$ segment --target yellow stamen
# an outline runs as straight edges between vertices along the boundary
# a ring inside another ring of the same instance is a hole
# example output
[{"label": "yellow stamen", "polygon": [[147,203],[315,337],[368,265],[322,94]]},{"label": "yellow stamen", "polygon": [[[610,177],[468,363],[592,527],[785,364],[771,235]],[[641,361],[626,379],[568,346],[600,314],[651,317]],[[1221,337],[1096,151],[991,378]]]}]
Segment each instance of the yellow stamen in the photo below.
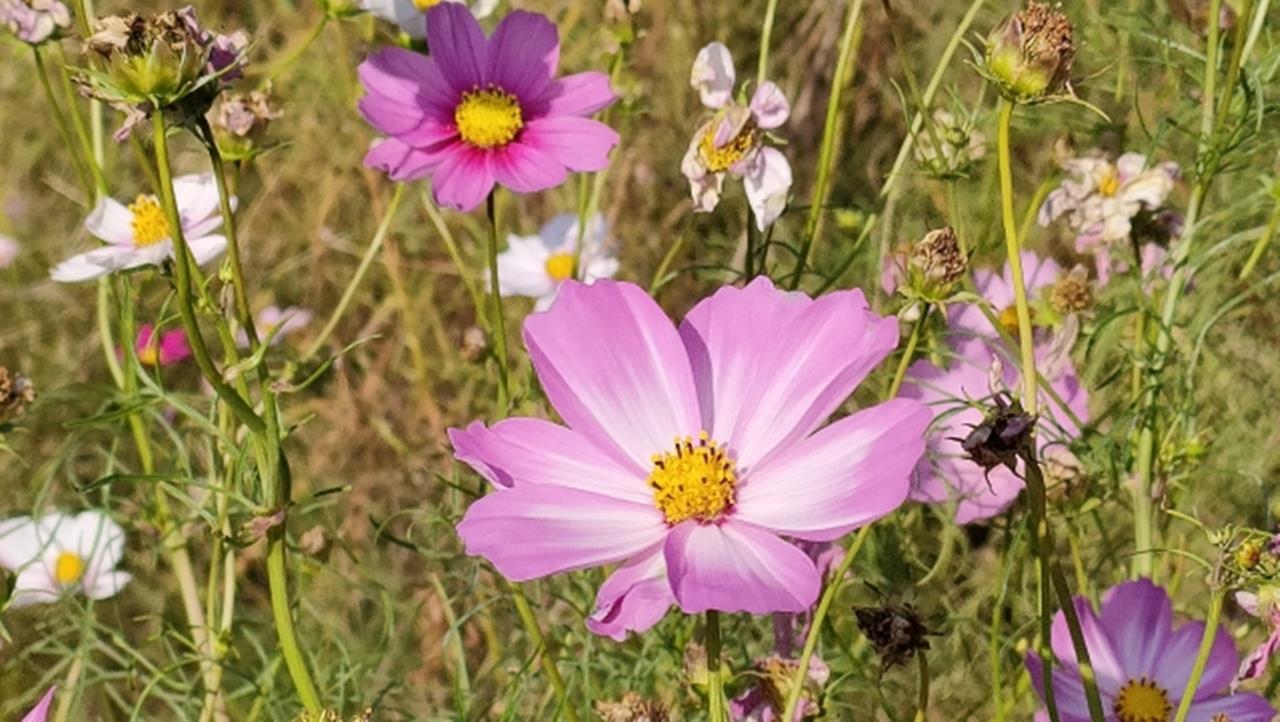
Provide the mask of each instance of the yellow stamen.
[{"label": "yellow stamen", "polygon": [[157,343],[148,343],[142,348],[137,350],[137,358],[140,363],[147,366],[159,366],[160,354]]},{"label": "yellow stamen", "polygon": [[1168,722],[1173,712],[1173,707],[1166,692],[1152,680],[1146,677],[1131,679],[1124,685],[1116,698],[1113,709],[1120,722]]},{"label": "yellow stamen", "polygon": [[564,252],[551,255],[545,262],[545,269],[547,273],[554,281],[559,282],[564,281],[572,277],[575,267],[574,255]]},{"label": "yellow stamen", "polygon": [[715,140],[720,121],[710,123],[699,141],[699,153],[707,169],[713,172],[721,172],[727,170],[739,162],[760,144],[760,131],[753,120],[748,120],[736,136],[720,147],[715,146]]},{"label": "yellow stamen", "polygon": [[1117,193],[1120,187],[1120,180],[1117,169],[1113,166],[1107,165],[1105,170],[1101,171],[1097,184],[1097,189],[1099,194],[1107,198],[1114,197]]},{"label": "yellow stamen", "polygon": [[1017,310],[1015,305],[1010,305],[1001,311],[998,316],[998,321],[1001,327],[1011,335],[1016,336],[1019,332],[1019,324],[1017,316]]},{"label": "yellow stamen", "polygon": [[169,223],[158,201],[154,196],[144,195],[138,195],[134,203],[129,204],[128,209],[132,215],[132,226],[135,246],[140,248],[152,245],[168,239],[170,235]]},{"label": "yellow stamen", "polygon": [[440,3],[443,0],[413,0],[413,4],[418,10],[425,11]]},{"label": "yellow stamen", "polygon": [[477,148],[488,149],[504,146],[513,141],[524,125],[521,107],[516,97],[494,86],[483,90],[477,89],[463,94],[461,103],[456,107],[454,118],[460,136],[467,143]]},{"label": "yellow stamen", "polygon": [[55,580],[60,584],[66,585],[78,582],[81,578],[85,569],[85,562],[79,555],[69,552],[63,552],[56,558],[54,573]]},{"label": "yellow stamen", "polygon": [[653,490],[655,503],[669,525],[675,525],[692,518],[702,522],[716,521],[735,503],[737,478],[734,465],[725,448],[709,438],[707,432],[701,431],[696,442],[690,437],[676,438],[673,450],[652,456],[653,467],[647,482]]}]

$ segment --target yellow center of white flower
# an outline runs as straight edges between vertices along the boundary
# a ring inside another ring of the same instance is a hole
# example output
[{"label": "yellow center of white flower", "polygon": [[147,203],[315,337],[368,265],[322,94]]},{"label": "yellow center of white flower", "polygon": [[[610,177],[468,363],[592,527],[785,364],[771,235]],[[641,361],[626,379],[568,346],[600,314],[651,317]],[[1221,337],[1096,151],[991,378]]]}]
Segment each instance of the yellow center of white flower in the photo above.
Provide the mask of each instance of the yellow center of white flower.
[{"label": "yellow center of white flower", "polygon": [[454,117],[459,134],[465,142],[477,148],[488,149],[504,146],[511,142],[524,126],[521,106],[515,96],[495,87],[491,86],[485,90],[476,89],[463,94],[461,103],[456,107]]},{"label": "yellow center of white flower", "polygon": [[1120,186],[1120,179],[1117,169],[1113,166],[1107,165],[1104,170],[1100,172],[1097,185],[1098,193],[1105,198],[1110,198],[1115,196],[1119,190]]},{"label": "yellow center of white flower", "polygon": [[83,575],[85,568],[85,563],[81,556],[74,553],[64,551],[57,557],[54,567],[54,578],[59,584],[68,585],[79,581]]},{"label": "yellow center of white flower", "polygon": [[709,125],[699,141],[699,153],[705,166],[712,172],[724,172],[739,162],[760,143],[760,131],[753,120],[748,120],[736,136],[722,146],[717,147],[715,143],[719,122],[714,122]]},{"label": "yellow center of white flower", "polygon": [[653,467],[647,481],[653,491],[655,505],[663,514],[667,523],[673,526],[691,518],[703,522],[715,521],[735,503],[737,479],[735,468],[724,447],[711,440],[707,432],[701,431],[696,442],[690,437],[675,438],[674,450],[652,456]]},{"label": "yellow center of white flower", "polygon": [[160,356],[158,345],[154,340],[137,351],[137,358],[140,363],[147,366],[159,366]]},{"label": "yellow center of white flower", "polygon": [[1144,677],[1136,680],[1131,679],[1122,688],[1116,698],[1113,709],[1120,722],[1168,722],[1173,712],[1173,707],[1165,691],[1148,678]]},{"label": "yellow center of white flower", "polygon": [[155,196],[139,195],[133,203],[129,205],[128,209],[132,215],[132,227],[135,247],[140,248],[156,244],[169,238],[170,230],[166,216]]},{"label": "yellow center of white flower", "polygon": [[572,277],[575,267],[575,262],[573,254],[562,252],[551,255],[545,262],[545,269],[549,277],[558,282],[564,281]]},{"label": "yellow center of white flower", "polygon": [[443,0],[413,0],[413,4],[418,10],[425,11],[440,3]]}]

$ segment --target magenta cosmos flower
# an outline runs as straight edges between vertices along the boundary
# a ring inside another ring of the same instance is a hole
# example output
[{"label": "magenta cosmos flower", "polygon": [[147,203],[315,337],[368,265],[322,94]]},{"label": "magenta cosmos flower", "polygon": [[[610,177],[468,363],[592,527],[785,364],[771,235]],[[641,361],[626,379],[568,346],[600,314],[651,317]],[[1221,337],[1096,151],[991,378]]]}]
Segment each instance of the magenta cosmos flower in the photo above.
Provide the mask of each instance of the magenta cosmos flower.
[{"label": "magenta cosmos flower", "polygon": [[46,722],[53,700],[56,689],[56,687],[50,687],[43,696],[39,702],[20,722]]},{"label": "magenta cosmos flower", "polygon": [[389,136],[377,142],[365,157],[365,164],[387,172],[393,180],[404,181],[431,176],[437,203],[464,211],[474,209],[498,183],[519,193],[539,191],[562,184],[569,171],[596,171],[606,167],[608,154],[620,138],[611,128],[589,117],[617,99],[605,74],[590,71],[555,79],[559,56],[557,28],[543,16],[518,10],[505,17],[488,40],[466,6],[446,1],[427,12],[428,56],[397,48],[383,49],[360,65],[359,74],[367,93],[359,102],[360,111],[375,128]]},{"label": "magenta cosmos flower", "polygon": [[[1084,596],[1074,600],[1109,722],[1145,722],[1171,720],[1185,690],[1204,629],[1204,622],[1189,622],[1174,629],[1172,603],[1166,592],[1145,578],[1117,585],[1108,591],[1098,614]],[[1189,722],[1270,722],[1277,712],[1259,695],[1243,693],[1228,693],[1239,659],[1233,640],[1224,626],[1219,628],[1187,717]],[[1059,611],[1054,620],[1051,638],[1053,652],[1061,663],[1052,674],[1055,699],[1061,722],[1089,722],[1090,716],[1064,614]],[[1029,652],[1025,662],[1037,691],[1043,696],[1044,684],[1041,660]]]},{"label": "magenta cosmos flower", "polygon": [[699,303],[676,328],[652,299],[636,285],[602,280],[590,285],[566,281],[551,310],[528,317],[524,339],[545,393],[566,426],[529,417],[449,431],[456,456],[496,485],[496,491],[472,504],[458,528],[469,554],[485,556],[509,579],[521,581],[576,569],[621,564],[600,588],[589,628],[618,639],[653,626],[674,602],[687,614],[711,610],[758,613],[803,611],[813,604],[821,579],[810,556],[785,539],[829,541],[890,512],[906,500],[910,471],[922,453],[929,412],[916,401],[898,399],[856,412],[819,430],[868,373],[898,345],[897,321],[872,315],[860,290],[841,292],[815,299],[777,289],[763,277],[744,288],[726,287]]},{"label": "magenta cosmos flower", "polygon": [[149,366],[171,366],[188,358],[193,354],[184,331],[180,329],[174,329],[161,333],[157,339],[153,324],[144,324],[139,327],[135,343],[135,353],[140,363]]}]

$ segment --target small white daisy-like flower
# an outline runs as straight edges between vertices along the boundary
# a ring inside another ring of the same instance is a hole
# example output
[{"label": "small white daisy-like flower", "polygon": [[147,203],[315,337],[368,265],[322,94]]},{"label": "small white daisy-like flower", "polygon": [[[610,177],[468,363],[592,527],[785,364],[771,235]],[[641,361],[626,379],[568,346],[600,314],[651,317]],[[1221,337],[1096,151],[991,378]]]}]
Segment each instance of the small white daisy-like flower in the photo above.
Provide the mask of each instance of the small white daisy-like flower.
[{"label": "small white daisy-like flower", "polygon": [[[265,308],[258,314],[255,323],[258,336],[262,339],[270,338],[273,345],[280,342],[283,338],[307,326],[313,319],[312,312],[302,308],[291,306],[284,308],[272,305]],[[245,347],[249,346],[247,334],[241,329],[236,337],[240,346]]]},{"label": "small white daisy-like flower", "polygon": [[[544,225],[536,236],[508,236],[508,249],[498,256],[499,289],[502,296],[524,296],[537,299],[536,310],[541,311],[549,308],[563,282],[575,276],[588,283],[601,278],[610,278],[618,271],[619,263],[606,244],[607,226],[602,215],[598,214],[588,221],[585,242],[578,256],[579,226],[576,214],[560,214]],[[575,255],[583,272],[575,274]]]},{"label": "small white daisy-like flower", "polygon": [[0,234],[0,269],[7,268],[13,263],[21,249],[19,243],[14,239],[6,235]]},{"label": "small white daisy-like flower", "polygon": [[691,74],[691,85],[698,90],[704,106],[715,111],[711,119],[702,124],[693,137],[682,162],[682,171],[690,183],[695,212],[710,212],[718,204],[726,174],[742,179],[748,200],[758,227],[762,231],[776,221],[786,207],[793,176],[789,163],[780,150],[765,144],[765,131],[779,127],[789,118],[789,102],[779,87],[769,80],[755,88],[748,105],[742,105],[733,98],[736,74],[728,47],[717,41],[703,47],[695,59]]},{"label": "small white daisy-like flower", "polygon": [[0,521],[0,565],[16,574],[11,605],[16,607],[53,602],[66,593],[80,592],[91,599],[99,600],[114,596],[130,582],[131,574],[114,569],[124,556],[125,532],[113,519],[99,511],[86,511],[75,515],[51,514],[36,518],[18,517]]},{"label": "small white daisy-like flower", "polygon": [[424,39],[426,34],[426,11],[441,2],[453,2],[467,5],[475,18],[484,18],[491,14],[498,4],[498,0],[359,0],[359,4],[362,9],[399,26],[406,34],[415,39]]},{"label": "small white daisy-like flower", "polygon": [[[107,246],[71,257],[54,268],[51,273],[53,281],[74,282],[95,279],[117,271],[159,264],[173,256],[171,230],[164,210],[157,196],[143,194],[127,205],[110,198],[103,198],[86,219],[85,227],[94,236],[106,242]],[[218,193],[212,173],[182,176],[174,179],[174,191],[182,226],[182,232],[196,262],[202,265],[220,256],[227,248],[224,235],[212,233],[222,224]]]}]

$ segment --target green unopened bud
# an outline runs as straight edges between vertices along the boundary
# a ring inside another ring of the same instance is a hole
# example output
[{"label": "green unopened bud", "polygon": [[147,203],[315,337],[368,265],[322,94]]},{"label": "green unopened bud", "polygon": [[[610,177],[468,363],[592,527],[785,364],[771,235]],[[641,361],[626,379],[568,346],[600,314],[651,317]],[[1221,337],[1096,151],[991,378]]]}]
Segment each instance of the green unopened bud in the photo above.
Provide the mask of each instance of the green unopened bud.
[{"label": "green unopened bud", "polygon": [[1068,89],[1070,71],[1075,52],[1072,24],[1066,15],[1044,3],[1030,2],[1025,9],[1009,17],[988,37],[986,53],[986,73],[1000,85],[1001,92],[1006,98],[1018,102],[1029,102],[1060,93]]}]

